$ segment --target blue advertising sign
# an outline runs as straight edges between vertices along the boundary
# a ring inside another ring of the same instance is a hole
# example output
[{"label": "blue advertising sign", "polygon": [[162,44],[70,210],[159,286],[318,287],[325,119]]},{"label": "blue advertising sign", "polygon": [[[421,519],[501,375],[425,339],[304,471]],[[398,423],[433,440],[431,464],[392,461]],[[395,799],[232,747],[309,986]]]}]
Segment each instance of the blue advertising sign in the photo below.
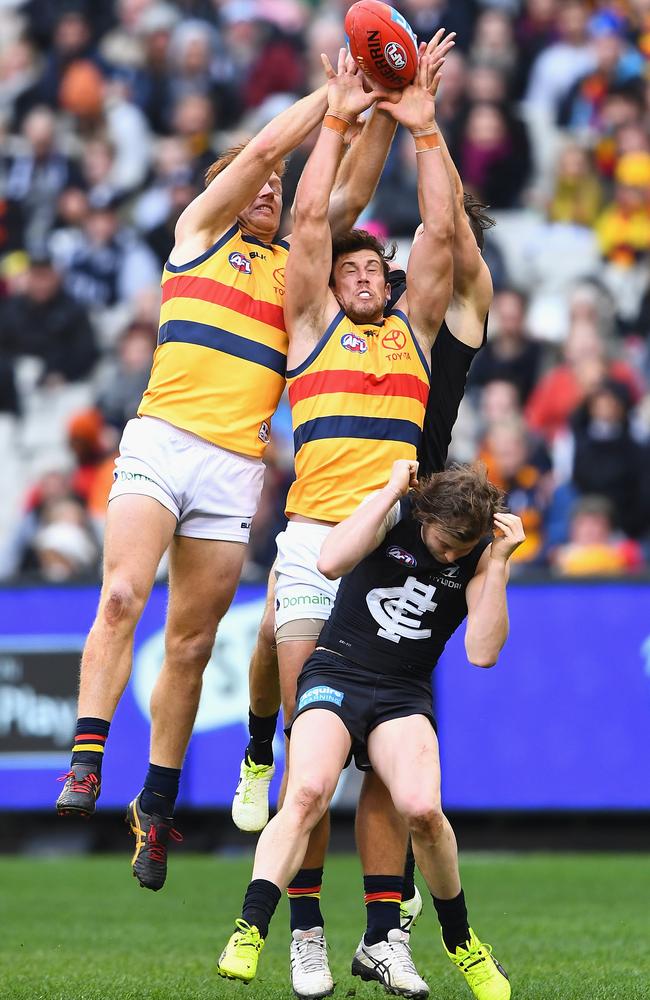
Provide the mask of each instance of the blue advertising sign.
[{"label": "blue advertising sign", "polygon": [[[498,665],[490,671],[468,666],[463,647],[463,627],[451,641],[434,675],[442,757],[444,802],[447,809],[650,809],[648,738],[650,731],[650,584],[573,584],[510,586],[511,635]],[[56,778],[67,770],[75,720],[79,655],[97,605],[96,587],[0,589],[0,778],[4,808],[52,808],[58,793]],[[242,753],[247,741],[248,664],[263,606],[264,588],[243,585],[221,627],[205,677],[200,707],[183,774],[179,805],[228,808],[236,785]],[[140,789],[148,760],[150,694],[162,663],[166,588],[156,586],[136,634],[133,676],[116,713],[107,745],[100,808],[122,808]],[[276,739],[277,770],[271,793],[276,796],[282,771],[283,740]]]}]

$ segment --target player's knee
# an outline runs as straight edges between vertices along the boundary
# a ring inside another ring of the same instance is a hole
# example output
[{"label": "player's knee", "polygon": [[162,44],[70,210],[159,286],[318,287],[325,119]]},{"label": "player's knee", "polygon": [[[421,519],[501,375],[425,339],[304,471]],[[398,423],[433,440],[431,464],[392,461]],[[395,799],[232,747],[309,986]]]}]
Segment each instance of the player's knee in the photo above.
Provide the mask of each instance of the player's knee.
[{"label": "player's knee", "polygon": [[212,631],[184,635],[166,636],[166,656],[167,664],[180,671],[187,676],[195,673],[198,682],[212,654],[216,634]]},{"label": "player's knee", "polygon": [[143,596],[139,594],[133,584],[123,581],[113,580],[105,584],[101,605],[101,613],[106,623],[111,626],[126,625],[135,626],[139,618],[145,603]]},{"label": "player's knee", "polygon": [[329,795],[325,783],[317,776],[297,782],[296,787],[288,792],[283,808],[289,808],[293,813],[297,823],[302,826],[312,827],[324,813],[329,803]]},{"label": "player's knee", "polygon": [[444,827],[444,816],[439,805],[433,803],[427,799],[414,796],[405,805],[403,814],[409,828],[410,833],[431,844],[437,843],[441,838]]}]

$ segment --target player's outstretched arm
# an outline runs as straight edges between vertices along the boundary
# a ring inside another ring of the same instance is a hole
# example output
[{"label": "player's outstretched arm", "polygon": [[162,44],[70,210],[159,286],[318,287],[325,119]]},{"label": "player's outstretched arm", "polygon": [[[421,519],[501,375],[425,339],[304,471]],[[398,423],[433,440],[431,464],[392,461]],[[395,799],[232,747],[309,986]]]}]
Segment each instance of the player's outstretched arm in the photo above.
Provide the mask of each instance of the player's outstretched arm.
[{"label": "player's outstretched arm", "polygon": [[390,479],[386,486],[366,498],[350,516],[331,530],[323,543],[317,565],[320,572],[329,579],[336,579],[349,572],[382,542],[387,533],[397,522],[399,515],[399,500],[412,487],[416,486],[418,463],[410,460],[399,460],[394,462]]},{"label": "player's outstretched arm", "polygon": [[509,626],[506,593],[506,587],[509,575],[509,559],[518,546],[526,539],[521,519],[512,513],[497,513],[494,518],[495,528],[495,539],[483,554],[473,578],[467,586],[466,597],[468,612],[465,639],[465,647],[468,660],[474,665],[487,668],[495,664],[508,636]]},{"label": "player's outstretched arm", "polygon": [[229,166],[213,180],[203,192],[196,197],[180,216],[175,233],[177,245],[205,233],[208,242],[214,241],[231,226],[235,218],[255,197],[279,162],[299,145],[322,118],[327,106],[327,85],[323,86],[316,91],[302,99],[278,115],[259,132]]},{"label": "player's outstretched arm", "polygon": [[[334,236],[353,228],[359,216],[367,206],[373,197],[395,134],[397,123],[391,116],[375,107],[363,127],[361,133],[351,146],[340,166],[330,201],[329,216],[330,226]],[[393,91],[392,100],[397,101],[400,95]]]},{"label": "player's outstretched arm", "polygon": [[327,308],[337,306],[329,288],[331,265],[331,233],[328,217],[330,198],[343,152],[345,134],[350,124],[383,93],[378,91],[366,93],[363,88],[361,73],[351,57],[341,48],[336,74],[325,56],[321,56],[328,76],[328,107],[319,136],[299,182],[294,205],[294,226],[292,236],[292,251],[287,260],[285,280],[286,289],[284,303],[285,320],[291,340],[303,336],[312,339],[315,331],[320,337],[329,319],[326,315]]},{"label": "player's outstretched arm", "polygon": [[435,96],[445,55],[454,42],[452,37],[443,39],[431,52],[423,52],[420,57],[416,79],[404,92],[400,103],[392,106],[381,101],[380,108],[386,110],[411,131],[416,147],[418,175],[418,197],[423,226],[421,234],[414,244],[409,259],[407,271],[407,292],[398,306],[405,308],[416,334],[429,346],[433,343],[451,298],[453,282],[453,255],[454,217],[452,189],[442,155],[435,115]]}]

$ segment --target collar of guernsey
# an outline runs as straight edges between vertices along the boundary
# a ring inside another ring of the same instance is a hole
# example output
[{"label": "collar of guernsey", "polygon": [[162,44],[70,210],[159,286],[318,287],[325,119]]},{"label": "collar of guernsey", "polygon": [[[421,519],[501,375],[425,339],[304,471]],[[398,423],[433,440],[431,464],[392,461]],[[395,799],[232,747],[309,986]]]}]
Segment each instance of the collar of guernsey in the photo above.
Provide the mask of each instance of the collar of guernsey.
[{"label": "collar of guernsey", "polygon": [[289,245],[282,241],[268,245],[243,233],[236,224],[211,247],[194,260],[180,267],[167,262],[162,275],[162,300],[158,340],[150,380],[137,414],[157,417],[234,452],[260,458],[270,437],[270,422],[284,389],[288,341],[283,318],[284,271]]},{"label": "collar of guernsey", "polygon": [[348,517],[368,493],[384,486],[394,460],[416,458],[428,399],[430,378],[429,365],[403,312],[393,309],[380,324],[355,325],[340,310],[304,364],[287,372],[288,392],[292,410],[296,479],[289,492],[286,512],[336,522]]}]

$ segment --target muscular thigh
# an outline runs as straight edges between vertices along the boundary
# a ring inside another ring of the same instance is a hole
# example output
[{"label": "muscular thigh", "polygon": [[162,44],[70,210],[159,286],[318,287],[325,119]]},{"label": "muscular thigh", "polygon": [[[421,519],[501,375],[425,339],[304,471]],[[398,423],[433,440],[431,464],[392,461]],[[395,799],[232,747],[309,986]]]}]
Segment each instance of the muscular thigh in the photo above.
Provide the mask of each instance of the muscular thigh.
[{"label": "muscular thigh", "polygon": [[422,715],[413,715],[408,717],[392,719],[382,723],[372,730],[368,739],[368,753],[373,769],[389,790],[399,812],[404,802],[416,795],[440,804],[440,762],[437,736],[429,719]]},{"label": "muscular thigh", "polygon": [[170,551],[169,586],[169,600],[167,622],[167,637],[215,634],[218,623],[230,606],[238,584],[246,551],[246,545],[242,543],[175,535]]},{"label": "muscular thigh", "polygon": [[117,577],[137,590],[141,588],[148,592],[163,554],[169,545],[176,528],[176,518],[168,509],[151,497],[134,494],[126,494],[114,497],[108,505],[104,541],[104,582],[108,583]]},{"label": "muscular thigh", "polygon": [[280,682],[283,712],[285,720],[290,720],[295,707],[297,681],[303,666],[316,647],[316,640],[310,641],[302,640],[298,641],[282,642],[278,644],[278,657],[280,677]]}]

